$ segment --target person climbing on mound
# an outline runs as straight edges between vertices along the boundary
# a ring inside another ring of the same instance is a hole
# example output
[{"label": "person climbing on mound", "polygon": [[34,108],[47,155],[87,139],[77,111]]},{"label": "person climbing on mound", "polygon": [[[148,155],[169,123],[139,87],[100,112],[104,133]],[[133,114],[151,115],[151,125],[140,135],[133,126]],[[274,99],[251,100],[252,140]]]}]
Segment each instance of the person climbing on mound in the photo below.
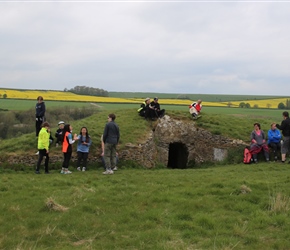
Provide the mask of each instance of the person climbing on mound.
[{"label": "person climbing on mound", "polygon": [[189,111],[193,118],[193,119],[197,119],[201,117],[200,113],[202,108],[202,100],[199,99],[197,102],[193,102],[189,107]]}]

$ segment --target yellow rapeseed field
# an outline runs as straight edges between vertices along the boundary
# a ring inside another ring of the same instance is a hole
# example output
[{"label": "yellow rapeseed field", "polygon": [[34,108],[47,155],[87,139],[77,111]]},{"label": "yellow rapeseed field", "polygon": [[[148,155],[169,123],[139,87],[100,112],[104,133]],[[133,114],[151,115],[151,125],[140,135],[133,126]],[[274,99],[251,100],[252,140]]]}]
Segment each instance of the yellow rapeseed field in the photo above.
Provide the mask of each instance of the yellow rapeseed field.
[{"label": "yellow rapeseed field", "polygon": [[[0,89],[0,94],[2,97],[5,93],[8,99],[23,99],[36,100],[38,96],[43,96],[44,100],[61,101],[79,101],[86,102],[109,103],[140,103],[144,102],[144,99],[136,98],[125,98],[103,97],[79,95],[68,92],[48,90],[27,90],[5,89]],[[253,108],[256,104],[260,108],[277,108],[279,103],[283,103],[286,104],[286,98],[278,98],[274,99],[256,100],[234,101],[230,102],[232,107],[238,107],[241,102],[249,103]],[[190,105],[192,102],[192,100],[175,99],[159,99],[160,104],[183,105]],[[224,107],[229,106],[229,102],[207,102],[203,101],[203,106]]]}]

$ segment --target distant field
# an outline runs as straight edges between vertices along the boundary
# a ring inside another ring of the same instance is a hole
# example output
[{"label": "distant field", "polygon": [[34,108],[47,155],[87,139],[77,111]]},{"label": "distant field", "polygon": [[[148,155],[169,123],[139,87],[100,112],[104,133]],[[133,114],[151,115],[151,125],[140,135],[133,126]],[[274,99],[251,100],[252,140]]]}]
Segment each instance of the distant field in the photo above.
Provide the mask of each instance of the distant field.
[{"label": "distant field", "polygon": [[[21,103],[21,100],[31,100],[35,103],[38,96],[43,95],[45,102],[52,101],[52,105],[64,105],[64,102],[69,102],[68,105],[77,106],[82,105],[80,106],[87,105],[84,103],[93,103],[100,104],[111,103],[115,105],[128,104],[140,105],[144,100],[144,98],[148,96],[152,98],[157,95],[154,93],[119,93],[119,96],[103,97],[77,95],[69,92],[46,90],[23,90],[1,89],[0,90],[1,97],[5,94],[7,95],[7,99],[0,98],[0,108],[6,108],[11,110],[17,109],[18,104],[15,102]],[[208,107],[238,107],[241,102],[249,103],[253,107],[273,109],[277,109],[279,103],[283,103],[286,104],[286,101],[289,97],[259,96],[216,95],[185,95],[191,99],[176,99],[179,94],[158,94],[160,105],[178,105],[187,106],[191,104],[193,100],[196,100],[200,98],[203,100],[203,106]],[[27,109],[26,105],[22,106],[20,103],[21,109]],[[5,102],[9,100],[13,100],[13,105],[9,102]],[[31,102],[29,105],[34,106]]]}]

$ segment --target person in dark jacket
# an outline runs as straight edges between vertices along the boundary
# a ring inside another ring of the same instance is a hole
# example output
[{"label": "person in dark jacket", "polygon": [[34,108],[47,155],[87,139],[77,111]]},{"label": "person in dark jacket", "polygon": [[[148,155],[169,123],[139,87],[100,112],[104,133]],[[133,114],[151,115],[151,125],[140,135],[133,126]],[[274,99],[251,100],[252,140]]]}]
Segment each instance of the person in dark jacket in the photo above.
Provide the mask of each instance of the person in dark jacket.
[{"label": "person in dark jacket", "polygon": [[151,98],[147,97],[144,102],[144,103],[141,104],[139,109],[137,110],[139,115],[145,118],[147,118],[148,114],[148,111],[150,103],[150,99]]},{"label": "person in dark jacket", "polygon": [[59,127],[56,132],[55,134],[56,142],[56,147],[60,146],[58,145],[61,144],[62,144],[62,138],[63,140],[62,135],[65,123],[64,121],[60,121],[58,124],[58,128]]},{"label": "person in dark jacket", "polygon": [[[282,163],[284,163],[286,159],[286,154],[288,153],[289,155],[290,151],[290,123],[289,114],[286,110],[282,113],[283,117],[283,122],[282,120],[281,125],[277,124],[276,125],[277,128],[282,131],[283,137],[283,143],[281,149],[281,159]],[[290,161],[287,162],[290,163]]]},{"label": "person in dark jacket", "polygon": [[37,98],[36,109],[36,114],[35,112],[36,120],[36,137],[38,137],[38,135],[41,129],[42,124],[45,120],[45,112],[46,110],[44,101],[42,96],[38,96]]},{"label": "person in dark jacket", "polygon": [[106,171],[102,173],[105,174],[112,174],[114,173],[112,169],[116,167],[116,148],[120,138],[120,134],[118,125],[115,122],[115,118],[116,118],[115,114],[109,114],[108,117],[108,122],[105,127],[104,130],[103,137],[103,141],[105,145],[104,156],[106,167]]},{"label": "person in dark jacket", "polygon": [[156,118],[162,118],[165,114],[165,109],[160,109],[160,104],[158,103],[158,99],[156,96],[153,101],[150,104],[149,109],[150,107],[151,117]]}]

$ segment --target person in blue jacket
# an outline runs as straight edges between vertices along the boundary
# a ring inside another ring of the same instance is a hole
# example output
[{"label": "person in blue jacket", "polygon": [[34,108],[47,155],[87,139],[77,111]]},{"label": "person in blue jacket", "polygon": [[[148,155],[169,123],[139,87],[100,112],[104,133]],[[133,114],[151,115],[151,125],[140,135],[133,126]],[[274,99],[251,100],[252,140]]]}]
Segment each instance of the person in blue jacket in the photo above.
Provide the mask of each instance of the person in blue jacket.
[{"label": "person in blue jacket", "polygon": [[277,161],[278,157],[278,151],[282,150],[281,149],[281,136],[282,138],[280,131],[276,128],[276,124],[274,123],[271,124],[271,128],[268,132],[268,146],[273,149],[274,157],[275,161]]},{"label": "person in blue jacket", "polygon": [[[77,155],[78,159],[77,160],[77,170],[81,171],[82,170],[83,172],[87,170],[87,162],[89,151],[89,149],[92,143],[92,141],[89,135],[88,130],[86,127],[82,127],[78,136]],[[81,161],[83,162],[83,166],[81,170]]]}]

